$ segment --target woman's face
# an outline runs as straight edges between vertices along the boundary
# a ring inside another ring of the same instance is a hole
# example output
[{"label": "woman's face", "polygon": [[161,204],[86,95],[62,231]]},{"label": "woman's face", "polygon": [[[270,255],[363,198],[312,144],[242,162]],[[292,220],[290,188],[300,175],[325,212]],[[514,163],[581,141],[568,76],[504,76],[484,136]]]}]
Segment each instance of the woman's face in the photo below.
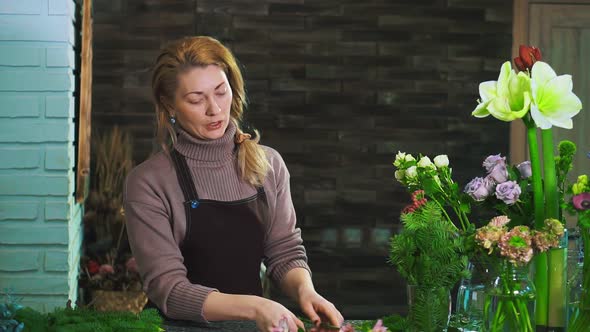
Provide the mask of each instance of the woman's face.
[{"label": "woman's face", "polygon": [[224,71],[219,67],[215,65],[210,65],[203,67],[195,67],[186,72],[178,75],[178,87],[175,95],[174,106],[175,117],[184,130],[195,137],[203,139],[216,139],[223,136],[230,120],[230,113],[232,98],[232,91]]}]

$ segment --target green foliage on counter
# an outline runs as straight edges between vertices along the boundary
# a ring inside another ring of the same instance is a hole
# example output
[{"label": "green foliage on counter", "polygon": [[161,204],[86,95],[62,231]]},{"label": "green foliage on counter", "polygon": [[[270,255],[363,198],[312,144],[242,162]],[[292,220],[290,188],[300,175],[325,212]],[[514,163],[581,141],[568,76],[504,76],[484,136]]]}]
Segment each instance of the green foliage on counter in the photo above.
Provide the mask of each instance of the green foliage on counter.
[{"label": "green foliage on counter", "polygon": [[18,311],[15,319],[25,324],[23,332],[125,332],[129,331],[146,332],[158,332],[165,331],[161,328],[163,320],[156,310],[152,309],[145,310],[138,315],[128,312],[100,312],[89,309],[72,309],[68,308],[62,309],[57,309],[53,312],[45,315],[38,312],[30,308],[25,308]]}]

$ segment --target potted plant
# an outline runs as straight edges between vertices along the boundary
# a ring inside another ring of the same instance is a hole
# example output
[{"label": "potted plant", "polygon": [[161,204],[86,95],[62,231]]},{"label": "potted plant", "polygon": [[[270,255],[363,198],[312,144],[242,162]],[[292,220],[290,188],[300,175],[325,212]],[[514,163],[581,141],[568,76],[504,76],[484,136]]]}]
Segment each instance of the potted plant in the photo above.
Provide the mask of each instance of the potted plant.
[{"label": "potted plant", "polygon": [[92,187],[85,206],[85,214],[83,219],[84,231],[84,254],[81,260],[81,265],[79,281],[85,295],[86,305],[91,306],[98,310],[107,311],[113,310],[139,312],[147,302],[147,297],[143,291],[140,278],[135,261],[131,254],[126,235],[125,216],[122,204],[122,194],[125,177],[133,167],[132,156],[132,145],[129,135],[115,126],[108,132],[98,136],[94,140],[94,171],[92,179]]}]

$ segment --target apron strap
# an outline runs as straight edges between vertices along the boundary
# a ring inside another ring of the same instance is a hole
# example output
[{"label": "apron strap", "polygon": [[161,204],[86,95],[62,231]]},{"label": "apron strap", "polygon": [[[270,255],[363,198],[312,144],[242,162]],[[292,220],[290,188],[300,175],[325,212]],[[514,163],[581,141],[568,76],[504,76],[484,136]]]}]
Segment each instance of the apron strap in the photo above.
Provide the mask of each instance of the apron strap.
[{"label": "apron strap", "polygon": [[176,150],[174,148],[171,153],[172,159],[174,163],[179,183],[183,192],[186,202],[198,201],[198,197],[192,176],[185,158]]}]

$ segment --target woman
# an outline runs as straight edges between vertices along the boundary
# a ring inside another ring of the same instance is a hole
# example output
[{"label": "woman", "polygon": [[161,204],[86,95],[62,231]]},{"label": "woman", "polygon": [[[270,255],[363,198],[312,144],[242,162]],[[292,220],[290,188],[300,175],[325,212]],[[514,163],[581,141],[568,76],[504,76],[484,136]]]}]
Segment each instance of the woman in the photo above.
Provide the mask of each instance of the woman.
[{"label": "woman", "polygon": [[[296,218],[290,195],[289,174],[282,158],[275,150],[258,144],[259,138],[244,134],[240,127],[243,110],[246,101],[242,76],[232,53],[216,40],[208,37],[190,37],[174,42],[164,49],[157,59],[152,78],[152,90],[157,116],[158,138],[164,149],[134,169],[127,178],[124,196],[130,243],[149,298],[168,318],[201,321],[230,320],[255,320],[260,331],[296,330],[304,324],[281,304],[262,297],[259,273],[261,260],[265,263],[269,277],[298,303],[305,314],[317,325],[324,319],[338,327],[344,319],[337,309],[314,290],[299,229],[295,228]],[[166,144],[168,135],[173,139],[172,148]]]}]

